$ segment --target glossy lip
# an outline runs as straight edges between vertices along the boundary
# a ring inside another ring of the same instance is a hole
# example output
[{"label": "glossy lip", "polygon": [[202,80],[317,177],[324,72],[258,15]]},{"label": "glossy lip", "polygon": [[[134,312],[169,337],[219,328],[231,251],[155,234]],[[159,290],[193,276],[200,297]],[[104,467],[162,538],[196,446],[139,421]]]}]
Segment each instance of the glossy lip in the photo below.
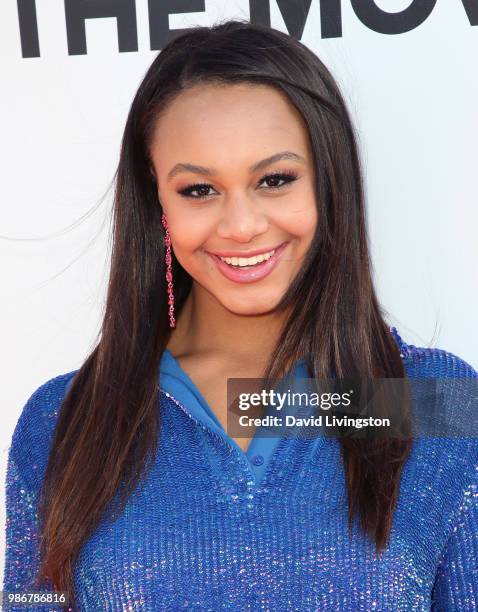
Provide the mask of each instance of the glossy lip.
[{"label": "glossy lip", "polygon": [[[278,263],[282,254],[290,242],[286,242],[277,247],[275,253],[268,260],[255,265],[253,268],[239,269],[234,269],[228,264],[222,261],[218,255],[207,252],[214,262],[221,273],[229,280],[239,283],[248,283],[260,280],[272,272]],[[268,251],[260,251],[264,252]]]},{"label": "glossy lip", "polygon": [[245,252],[233,251],[209,252],[209,254],[218,256],[223,257],[241,257],[248,258],[257,255],[270,252],[271,251],[279,249],[284,243],[280,245],[262,249],[258,249],[250,251]]}]

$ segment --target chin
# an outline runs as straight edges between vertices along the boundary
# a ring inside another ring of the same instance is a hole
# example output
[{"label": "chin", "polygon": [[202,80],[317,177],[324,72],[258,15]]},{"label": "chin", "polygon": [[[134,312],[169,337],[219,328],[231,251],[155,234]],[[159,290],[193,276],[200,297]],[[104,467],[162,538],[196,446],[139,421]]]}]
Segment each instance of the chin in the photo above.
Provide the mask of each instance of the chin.
[{"label": "chin", "polygon": [[279,299],[270,301],[270,299],[265,303],[255,303],[251,301],[244,303],[239,303],[235,302],[229,303],[221,302],[226,309],[235,314],[246,316],[256,316],[270,313],[274,310],[279,302]]}]

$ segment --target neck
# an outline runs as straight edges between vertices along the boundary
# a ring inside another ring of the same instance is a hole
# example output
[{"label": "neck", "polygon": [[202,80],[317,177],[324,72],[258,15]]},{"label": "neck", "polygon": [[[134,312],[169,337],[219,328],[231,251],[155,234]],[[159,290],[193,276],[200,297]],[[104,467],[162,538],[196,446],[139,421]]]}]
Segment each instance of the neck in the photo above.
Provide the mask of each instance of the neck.
[{"label": "neck", "polygon": [[176,354],[223,354],[235,358],[245,360],[252,358],[256,361],[267,360],[275,347],[289,312],[278,313],[273,311],[258,315],[243,315],[233,313],[227,309],[212,295],[194,283],[191,291],[182,309],[177,321],[177,325],[171,337],[168,347]]}]

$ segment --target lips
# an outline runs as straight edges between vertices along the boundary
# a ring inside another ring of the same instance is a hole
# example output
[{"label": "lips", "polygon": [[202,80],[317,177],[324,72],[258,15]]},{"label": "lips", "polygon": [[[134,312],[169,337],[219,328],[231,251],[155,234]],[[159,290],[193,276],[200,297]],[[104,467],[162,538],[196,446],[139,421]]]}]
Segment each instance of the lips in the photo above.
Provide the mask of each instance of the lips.
[{"label": "lips", "polygon": [[255,282],[264,278],[269,275],[279,262],[282,254],[289,243],[285,242],[279,246],[266,249],[262,249],[245,253],[241,253],[229,251],[219,253],[224,257],[251,257],[263,253],[269,252],[275,248],[274,254],[267,260],[245,268],[233,267],[229,264],[223,261],[217,253],[208,253],[214,262],[219,271],[229,280],[239,283],[246,283]]}]

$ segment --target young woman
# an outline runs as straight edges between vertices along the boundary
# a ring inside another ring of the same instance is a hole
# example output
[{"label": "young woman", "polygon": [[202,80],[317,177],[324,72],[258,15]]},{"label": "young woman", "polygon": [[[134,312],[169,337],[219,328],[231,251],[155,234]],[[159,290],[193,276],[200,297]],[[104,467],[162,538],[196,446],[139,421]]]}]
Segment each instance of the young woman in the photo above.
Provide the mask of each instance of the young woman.
[{"label": "young woman", "polygon": [[226,379],[282,376],[400,378],[478,377],[473,367],[447,351],[410,346],[385,321],[371,281],[361,172],[353,126],[337,84],[322,62],[305,46],[281,32],[233,20],[210,28],[195,28],[173,39],[154,60],[133,100],[123,138],[115,191],[112,267],[100,340],[80,369],[51,379],[34,392],[20,416],[10,447],[7,482],[7,551],[4,586],[5,591],[69,591],[72,610],[300,610],[478,610],[478,542],[477,441],[471,438],[431,438],[263,437],[243,438],[226,434]]}]

